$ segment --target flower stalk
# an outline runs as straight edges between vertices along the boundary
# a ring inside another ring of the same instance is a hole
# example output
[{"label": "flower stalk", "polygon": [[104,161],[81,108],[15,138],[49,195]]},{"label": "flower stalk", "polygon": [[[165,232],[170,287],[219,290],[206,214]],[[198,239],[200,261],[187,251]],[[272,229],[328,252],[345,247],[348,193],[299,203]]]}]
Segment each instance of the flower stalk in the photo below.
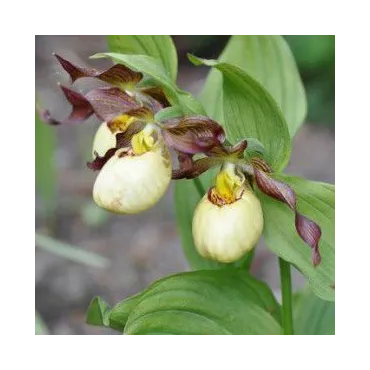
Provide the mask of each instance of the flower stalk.
[{"label": "flower stalk", "polygon": [[294,335],[293,324],[292,301],[291,271],[290,266],[289,262],[288,262],[283,259],[279,257],[280,280],[281,282],[282,306],[282,317],[283,335]]},{"label": "flower stalk", "polygon": [[200,198],[202,198],[206,192],[206,191],[203,186],[199,177],[197,177],[193,179],[194,184],[196,188]]}]

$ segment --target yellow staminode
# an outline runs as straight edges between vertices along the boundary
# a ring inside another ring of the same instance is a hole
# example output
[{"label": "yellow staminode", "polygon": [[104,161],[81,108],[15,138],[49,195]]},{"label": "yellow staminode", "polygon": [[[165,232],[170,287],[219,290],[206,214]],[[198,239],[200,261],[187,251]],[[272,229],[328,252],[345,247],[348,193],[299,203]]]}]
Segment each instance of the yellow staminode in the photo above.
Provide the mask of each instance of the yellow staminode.
[{"label": "yellow staminode", "polygon": [[226,168],[219,173],[216,178],[216,183],[215,190],[217,193],[217,195],[223,199],[225,203],[231,203],[235,201],[240,194],[240,192],[243,182],[241,178],[235,174],[233,169]]},{"label": "yellow staminode", "polygon": [[155,141],[150,132],[144,129],[140,132],[136,134],[132,137],[131,142],[132,148],[135,155],[140,155],[145,153],[153,149],[154,144],[155,146]]},{"label": "yellow staminode", "polygon": [[123,132],[127,130],[128,126],[136,120],[136,118],[125,114],[123,114],[116,117],[109,123],[109,127],[112,133]]}]

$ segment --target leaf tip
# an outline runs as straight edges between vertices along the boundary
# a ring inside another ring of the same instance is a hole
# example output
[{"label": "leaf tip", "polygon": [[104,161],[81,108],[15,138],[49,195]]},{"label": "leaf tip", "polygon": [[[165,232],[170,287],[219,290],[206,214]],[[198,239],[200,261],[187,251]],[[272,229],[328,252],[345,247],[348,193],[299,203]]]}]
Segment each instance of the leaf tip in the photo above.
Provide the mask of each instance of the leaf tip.
[{"label": "leaf tip", "polygon": [[90,56],[89,55],[89,59],[96,59],[107,58],[108,56],[104,53],[97,53],[95,54],[94,54]]},{"label": "leaf tip", "polygon": [[319,251],[317,250],[319,249],[316,249],[312,251],[312,262],[314,267],[316,268],[321,262],[321,256]]},{"label": "leaf tip", "polygon": [[101,326],[109,326],[109,319],[108,315],[110,311],[109,305],[99,296],[95,296],[91,301],[86,312],[85,319],[85,323],[90,325]]}]

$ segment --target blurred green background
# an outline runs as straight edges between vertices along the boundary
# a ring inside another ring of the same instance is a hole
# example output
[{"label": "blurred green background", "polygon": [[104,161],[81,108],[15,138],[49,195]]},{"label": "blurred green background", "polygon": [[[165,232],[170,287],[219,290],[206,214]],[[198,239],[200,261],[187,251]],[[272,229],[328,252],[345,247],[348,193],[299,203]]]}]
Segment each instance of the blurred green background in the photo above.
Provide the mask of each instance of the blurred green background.
[{"label": "blurred green background", "polygon": [[323,36],[285,36],[293,52],[306,89],[308,104],[308,115],[307,119],[309,122],[325,124],[334,127],[335,119],[335,36],[331,35],[325,35]]}]

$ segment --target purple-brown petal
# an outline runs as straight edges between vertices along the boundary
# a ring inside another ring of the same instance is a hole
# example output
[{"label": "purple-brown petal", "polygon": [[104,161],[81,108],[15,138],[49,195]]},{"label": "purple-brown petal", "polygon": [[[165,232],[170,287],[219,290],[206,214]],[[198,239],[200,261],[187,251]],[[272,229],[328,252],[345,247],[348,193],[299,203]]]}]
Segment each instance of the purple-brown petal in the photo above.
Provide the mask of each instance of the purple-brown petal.
[{"label": "purple-brown petal", "polygon": [[248,143],[246,139],[242,140],[238,143],[229,148],[228,147],[228,152],[239,157],[243,157],[244,152],[248,145]]},{"label": "purple-brown petal", "polygon": [[219,142],[223,143],[225,139],[225,132],[221,125],[216,122],[208,117],[204,116],[191,116],[187,117],[183,117],[178,119],[174,119],[169,121],[165,123],[165,129],[171,133],[179,136],[189,132],[193,133],[194,136],[198,138],[216,138]]},{"label": "purple-brown petal", "polygon": [[109,121],[118,116],[122,114],[126,114],[129,110],[140,108],[140,105],[132,98],[126,93],[116,87],[110,88],[103,87],[94,89],[85,95],[85,97],[90,103],[94,110],[94,112],[101,120],[105,121]]},{"label": "purple-brown petal", "polygon": [[145,126],[145,122],[140,121],[136,121],[131,123],[125,131],[120,133],[116,134],[116,139],[117,145],[116,143],[116,148],[123,148],[131,146],[131,140],[132,136],[140,132]]},{"label": "purple-brown petal", "polygon": [[67,119],[59,121],[53,118],[48,110],[38,108],[39,114],[41,119],[45,122],[52,125],[67,124],[72,124],[79,123],[89,118],[94,112],[93,106],[91,104],[83,95],[67,88],[63,86],[60,86],[66,98],[72,106],[72,111]]},{"label": "purple-brown petal", "polygon": [[55,125],[58,124],[78,123],[85,120],[95,113],[97,117],[103,121],[110,121],[116,117],[131,110],[141,108],[129,95],[117,88],[105,88],[107,87],[93,89],[85,95],[83,95],[64,86],[60,86],[66,98],[72,104],[72,111],[70,115],[67,119],[60,121],[56,120],[51,116],[49,111],[41,111],[41,116],[47,123]]},{"label": "purple-brown petal", "polygon": [[140,119],[146,122],[152,122],[154,119],[154,115],[153,111],[149,108],[145,106],[143,106],[141,107],[135,108],[125,112],[125,114],[132,117],[137,117],[135,118]]},{"label": "purple-brown petal", "polygon": [[87,162],[87,167],[92,170],[95,171],[101,170],[102,168],[105,164],[115,153],[118,149],[116,148],[111,148],[106,152],[104,156],[99,156],[97,152],[93,153],[95,154],[95,158],[93,161],[89,162]]},{"label": "purple-brown petal", "polygon": [[294,192],[292,188],[288,185],[282,182],[278,181],[274,179],[264,172],[256,168],[254,168],[256,182],[260,190],[261,190],[266,194],[280,201],[286,203],[294,211],[296,207],[296,197]]},{"label": "purple-brown petal", "polygon": [[171,105],[166,96],[163,90],[159,87],[151,87],[147,88],[143,88],[139,90],[142,93],[149,96],[159,102],[163,108],[169,107]]},{"label": "purple-brown petal", "polygon": [[193,134],[189,132],[179,136],[171,132],[166,130],[162,130],[162,135],[167,145],[173,148],[178,151],[188,154],[194,154],[203,152],[204,148],[203,146],[199,145],[196,138]]},{"label": "purple-brown petal", "polygon": [[311,246],[312,250],[312,260],[315,267],[321,262],[321,257],[318,244],[321,237],[321,230],[319,226],[314,222],[306,217],[297,212],[296,211],[295,223],[297,232],[300,236],[307,244]]},{"label": "purple-brown petal", "polygon": [[100,80],[119,87],[124,88],[128,86],[136,85],[143,77],[142,73],[133,71],[125,66],[123,65],[117,64],[104,71],[99,71],[94,69],[79,67],[70,62],[58,55],[54,54],[57,59],[63,68],[69,75],[72,81],[72,83],[78,79],[84,77],[89,77],[96,78]]},{"label": "purple-brown petal", "polygon": [[254,167],[255,178],[258,188],[267,195],[272,197],[288,205],[295,213],[295,225],[297,232],[302,240],[311,247],[312,253],[312,262],[315,267],[319,265],[321,261],[321,257],[319,249],[319,243],[321,236],[321,229],[315,222],[297,212],[296,201],[296,196],[294,190],[288,185],[271,177],[266,173]]},{"label": "purple-brown petal", "polygon": [[135,98],[144,106],[148,107],[150,110],[154,112],[154,114],[158,112],[164,108],[161,103],[152,97],[141,92],[136,92],[135,94]]},{"label": "purple-brown petal", "polygon": [[213,148],[221,146],[223,141],[225,140],[225,134],[223,128],[216,122],[207,117],[201,116],[193,116],[189,117],[186,117],[170,120],[165,123],[162,129],[163,136],[168,145],[181,152],[190,154],[203,153],[207,154]]},{"label": "purple-brown petal", "polygon": [[192,160],[191,156],[185,155],[179,155],[179,168],[172,171],[172,179],[192,179],[199,176],[206,171],[211,168],[222,163],[222,159],[214,157],[206,157],[198,159],[194,161]]},{"label": "purple-brown petal", "polygon": [[193,155],[189,154],[186,154],[182,152],[178,152],[178,158],[179,168],[172,171],[172,179],[180,179],[185,178],[185,174],[189,172],[191,169],[193,165],[193,158],[192,160]]}]

